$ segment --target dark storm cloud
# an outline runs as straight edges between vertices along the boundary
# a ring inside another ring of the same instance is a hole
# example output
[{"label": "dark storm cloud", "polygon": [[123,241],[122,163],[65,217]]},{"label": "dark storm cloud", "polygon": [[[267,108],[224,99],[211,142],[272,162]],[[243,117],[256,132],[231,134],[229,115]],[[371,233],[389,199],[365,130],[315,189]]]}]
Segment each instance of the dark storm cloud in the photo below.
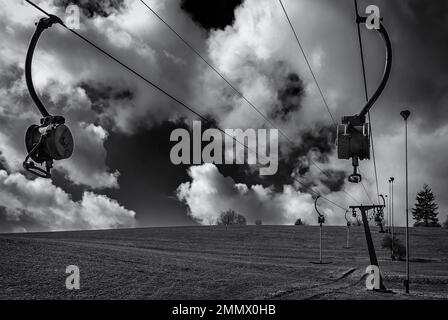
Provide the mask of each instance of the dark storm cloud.
[{"label": "dark storm cloud", "polygon": [[[124,105],[129,105],[135,98],[135,94],[130,87],[123,83],[119,84],[108,84],[90,81],[88,82],[83,82],[78,86],[83,89],[89,98],[91,102],[91,107],[94,111],[100,115],[104,114],[105,109],[106,109],[117,103]],[[108,124],[111,120],[105,122],[107,123],[101,122],[101,123],[106,125],[106,127],[110,127]]]},{"label": "dark storm cloud", "polygon": [[91,18],[96,16],[107,17],[111,14],[115,12],[119,12],[125,5],[125,0],[101,0],[97,1],[85,0],[54,0],[54,5],[60,7],[65,8],[71,4],[75,4],[81,8],[83,13],[86,17]]},{"label": "dark storm cloud", "polygon": [[137,221],[142,225],[158,225],[191,224],[192,220],[185,216],[185,207],[174,198],[177,186],[188,178],[187,170],[190,165],[173,165],[170,160],[170,151],[175,142],[170,142],[170,136],[172,131],[178,128],[189,129],[182,119],[176,122],[166,121],[149,129],[142,128],[132,136],[116,132],[111,133],[105,145],[107,152],[106,164],[112,168],[119,170],[121,174],[118,180],[120,188],[116,190],[110,190],[107,194],[114,198],[118,198],[127,207],[137,211]]},{"label": "dark storm cloud", "polygon": [[14,64],[7,66],[0,74],[0,87],[7,89],[10,89],[14,84],[17,80],[21,78],[24,72],[23,68],[16,64]]},{"label": "dark storm cloud", "polygon": [[324,176],[322,180],[321,180],[324,185],[332,192],[336,192],[341,191],[345,183],[345,180],[347,177],[346,171],[340,170],[327,169],[322,171],[324,171]]},{"label": "dark storm cloud", "polygon": [[192,18],[196,22],[204,28],[208,30],[213,29],[223,29],[227,26],[233,24],[235,17],[234,12],[237,7],[242,4],[243,0],[212,0],[214,1],[206,0],[182,0],[181,4],[181,8],[187,12]]},{"label": "dark storm cloud", "polygon": [[[288,150],[279,154],[279,160],[278,169],[275,175],[267,176],[260,176],[257,171],[252,170],[248,165],[216,165],[220,173],[226,177],[230,177],[235,181],[251,186],[259,184],[265,187],[272,186],[276,192],[282,192],[284,184],[294,184],[295,180],[293,176],[293,172],[299,175],[294,177],[300,179],[308,173],[313,165],[309,158],[312,156],[315,162],[324,163],[328,163],[330,155],[334,153],[335,149],[335,145],[334,141],[335,137],[334,128],[330,126],[324,126],[305,131],[300,134],[302,141],[298,146]],[[323,169],[321,174],[316,181],[303,181],[307,187],[301,186],[303,192],[307,188],[317,185],[318,180],[332,192],[340,191],[344,186],[346,175],[345,171],[334,169]]]},{"label": "dark storm cloud", "polygon": [[447,40],[448,28],[448,2],[444,1],[378,1],[386,20],[387,26],[392,39],[395,59],[393,66],[391,79],[388,84],[395,92],[386,94],[391,96],[394,102],[389,105],[397,111],[405,105],[413,111],[413,116],[423,120],[419,127],[427,132],[431,132],[441,126],[445,125],[448,118],[448,100],[446,94],[448,90],[448,65],[445,60],[448,55],[448,44]]},{"label": "dark storm cloud", "polygon": [[279,117],[279,116],[285,121],[287,117],[290,113],[298,111],[301,105],[302,99],[304,95],[304,84],[302,80],[297,73],[289,73],[285,78],[282,87],[278,91],[277,95],[280,103],[277,109],[272,112],[274,118]]}]

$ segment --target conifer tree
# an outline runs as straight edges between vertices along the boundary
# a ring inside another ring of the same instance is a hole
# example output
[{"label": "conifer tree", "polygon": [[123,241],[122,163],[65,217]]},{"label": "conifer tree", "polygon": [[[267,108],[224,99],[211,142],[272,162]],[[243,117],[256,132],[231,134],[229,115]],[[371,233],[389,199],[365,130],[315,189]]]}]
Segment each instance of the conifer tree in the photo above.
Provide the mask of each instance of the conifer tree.
[{"label": "conifer tree", "polygon": [[429,186],[425,184],[420,192],[417,193],[415,208],[412,209],[413,219],[417,222],[413,225],[417,226],[422,225],[426,227],[431,226],[440,226],[437,216],[438,214],[438,206],[435,201],[435,197],[432,191]]}]

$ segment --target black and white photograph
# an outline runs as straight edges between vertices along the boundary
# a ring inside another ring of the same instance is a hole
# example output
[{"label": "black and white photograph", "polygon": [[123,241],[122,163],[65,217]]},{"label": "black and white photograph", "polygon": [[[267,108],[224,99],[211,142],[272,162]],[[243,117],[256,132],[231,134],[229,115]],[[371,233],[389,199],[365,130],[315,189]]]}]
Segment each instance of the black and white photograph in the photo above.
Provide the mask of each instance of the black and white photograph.
[{"label": "black and white photograph", "polygon": [[358,302],[415,303],[422,300],[435,304],[448,300],[448,153],[448,1],[437,0],[0,0],[0,299],[4,301],[144,301],[163,304],[159,318],[182,319],[249,317],[287,318],[282,311],[309,301],[347,305]]}]

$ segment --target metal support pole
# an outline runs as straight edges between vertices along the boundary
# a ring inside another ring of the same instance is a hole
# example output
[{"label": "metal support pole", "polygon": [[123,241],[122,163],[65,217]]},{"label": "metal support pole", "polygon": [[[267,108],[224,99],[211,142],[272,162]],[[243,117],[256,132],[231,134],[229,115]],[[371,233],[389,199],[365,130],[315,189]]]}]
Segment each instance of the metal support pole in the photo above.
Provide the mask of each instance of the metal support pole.
[{"label": "metal support pole", "polygon": [[391,220],[392,222],[391,215],[391,182],[389,178],[388,184],[389,198],[388,197],[389,213],[389,233],[391,233],[391,225],[392,227]]},{"label": "metal support pole", "polygon": [[[364,228],[367,245],[369,254],[370,262],[371,265],[376,265],[379,269],[379,266],[373,242],[368,220],[367,215],[368,210],[374,209],[378,207],[384,207],[382,206],[374,206],[376,205],[368,206],[364,206],[360,205],[362,206],[350,206],[350,208],[359,209],[360,209]],[[383,283],[382,277],[380,277],[380,290],[386,290],[386,289]]]},{"label": "metal support pole", "polygon": [[369,254],[371,265],[375,265],[378,266],[378,263],[376,255],[369,225],[369,223],[366,212],[366,211],[368,211],[361,207],[360,209],[364,228]]},{"label": "metal support pole", "polygon": [[406,279],[404,284],[406,293],[409,293],[409,278],[410,280],[409,271],[409,228],[408,201],[408,129],[408,125],[407,120],[411,113],[407,110],[400,112],[400,115],[404,118],[405,122],[405,151],[406,173],[406,240],[405,238],[406,246]]},{"label": "metal support pole", "polygon": [[320,225],[320,257],[319,261],[322,265],[322,222]]},{"label": "metal support pole", "polygon": [[390,178],[391,184],[391,230],[392,242],[391,246],[392,254],[392,260],[395,260],[393,252],[394,252],[395,237],[394,226],[394,177],[392,177]]},{"label": "metal support pole", "polygon": [[351,227],[347,226],[347,243],[346,248],[349,248],[349,244],[350,232],[350,228]]},{"label": "metal support pole", "polygon": [[389,217],[389,197],[388,195],[384,196],[387,198],[387,202],[386,215],[386,233],[390,232],[389,231],[390,222]]}]

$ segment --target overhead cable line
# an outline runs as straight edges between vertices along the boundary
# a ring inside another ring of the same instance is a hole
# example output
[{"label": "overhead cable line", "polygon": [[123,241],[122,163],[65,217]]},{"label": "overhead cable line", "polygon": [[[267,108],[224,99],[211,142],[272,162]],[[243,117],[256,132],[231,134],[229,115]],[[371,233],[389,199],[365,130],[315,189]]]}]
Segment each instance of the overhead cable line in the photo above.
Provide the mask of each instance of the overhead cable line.
[{"label": "overhead cable line", "polygon": [[[282,8],[286,18],[293,33],[298,45],[307,65],[317,87],[323,102],[334,126],[337,127],[337,124],[326,100],[320,85],[316,77],[309,61],[301,43],[297,33],[290,19],[286,9],[282,1],[283,0],[279,0],[280,4]],[[346,191],[344,190],[342,191],[345,193],[351,198],[357,202],[360,202]]]},{"label": "overhead cable line", "polygon": [[[365,96],[366,102],[369,100],[368,91],[367,85],[366,74],[362,40],[361,35],[360,24],[357,24],[357,30],[361,61],[364,87]],[[379,193],[378,178],[376,162],[374,145],[373,132],[373,126],[371,118],[370,111],[368,113],[368,118],[370,126],[370,137],[372,148],[372,153],[374,168],[375,179],[376,183],[376,187],[378,200],[379,200]],[[354,3],[356,15],[358,15],[358,9],[357,0],[354,0]]]},{"label": "overhead cable line", "polygon": [[282,0],[279,0],[280,3],[286,18],[294,35],[300,49],[302,53],[306,63],[317,87],[321,97],[333,123],[336,128],[337,124],[331,112],[328,104],[325,98],[320,86],[309,62],[306,54],[302,46],[298,36],[295,30],[284,5],[283,4]]},{"label": "overhead cable line", "polygon": [[[367,189],[364,184],[363,181],[360,181],[361,184],[363,188],[364,192],[368,199],[373,205],[374,203],[374,202],[370,196],[367,190]],[[360,174],[362,174],[360,168],[359,170]]]},{"label": "overhead cable line", "polygon": [[[291,146],[295,145],[294,141],[290,138],[280,129],[258,108],[239,90],[211,63],[192,45],[180,34],[164,19],[153,9],[143,0],[139,1],[151,12],[168,28],[188,47],[205,63],[223,80],[227,83],[229,87],[233,89],[235,93],[241,97],[250,106],[260,115],[264,118],[264,119],[272,128],[277,129],[280,133],[288,142]],[[329,178],[332,177],[320,167],[316,162],[309,158],[309,161],[322,173]],[[356,201],[354,197],[346,191],[342,190],[345,193],[351,198]]]},{"label": "overhead cable line", "polygon": [[[61,22],[60,24],[66,29],[111,59],[133,74],[174,101],[194,114],[209,124],[210,120],[169,93],[162,88],[145,77],[103,49],[79,33],[72,29],[71,29]],[[293,179],[299,183],[305,190],[309,191],[314,194],[314,196],[318,195],[325,200],[330,203],[344,210],[345,210],[342,206],[324,196],[320,195],[320,193],[315,191],[293,176]],[[217,126],[215,126],[218,130],[232,138],[236,142],[243,146],[246,150],[253,152],[259,156],[260,155],[252,150],[245,144],[239,141],[233,136],[225,132],[226,131]],[[25,1],[30,4],[37,9],[49,17],[54,16],[48,13],[30,0]]]}]

